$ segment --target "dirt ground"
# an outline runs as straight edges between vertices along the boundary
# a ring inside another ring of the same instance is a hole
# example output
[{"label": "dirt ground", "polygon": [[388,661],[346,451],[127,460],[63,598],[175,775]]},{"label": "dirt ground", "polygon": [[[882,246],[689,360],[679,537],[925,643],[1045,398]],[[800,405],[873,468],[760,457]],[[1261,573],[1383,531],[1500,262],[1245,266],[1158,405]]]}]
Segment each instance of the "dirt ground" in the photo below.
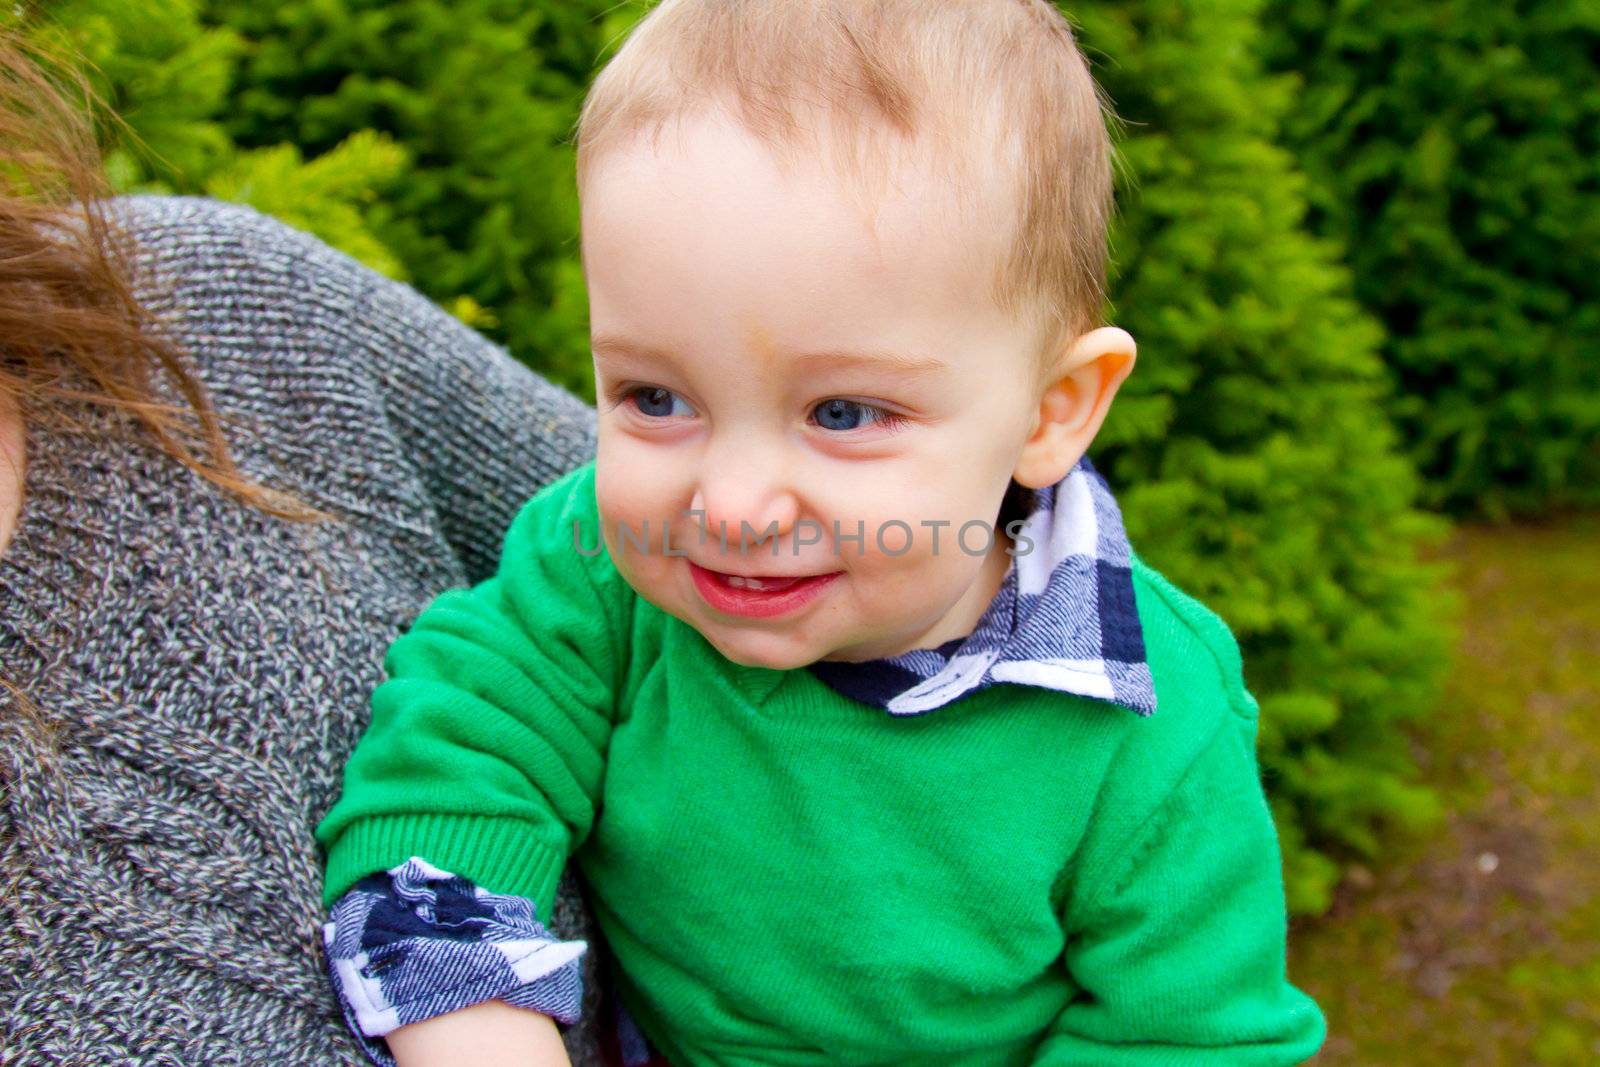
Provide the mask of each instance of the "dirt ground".
[{"label": "dirt ground", "polygon": [[1381,1065],[1475,1067],[1600,1064],[1600,737],[1600,513],[1540,524],[1463,528],[1444,550],[1457,566],[1455,582],[1466,598],[1462,637],[1445,701],[1424,735],[1413,740],[1418,763],[1450,813],[1429,840],[1410,843],[1376,873],[1357,866],[1347,871],[1329,916],[1296,925],[1291,936],[1290,976],[1317,999],[1329,1018],[1329,1039],[1314,1063],[1328,1067]]}]

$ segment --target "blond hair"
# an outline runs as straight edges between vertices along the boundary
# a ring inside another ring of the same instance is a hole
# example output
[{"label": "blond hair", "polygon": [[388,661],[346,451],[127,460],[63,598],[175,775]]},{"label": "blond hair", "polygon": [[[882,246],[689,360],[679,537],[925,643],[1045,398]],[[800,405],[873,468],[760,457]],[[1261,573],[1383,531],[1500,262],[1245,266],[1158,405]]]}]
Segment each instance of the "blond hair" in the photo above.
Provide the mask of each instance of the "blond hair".
[{"label": "blond hair", "polygon": [[[1013,207],[1012,228],[992,281],[993,299],[1010,314],[1036,309],[1046,350],[1100,324],[1105,294],[1107,235],[1112,209],[1112,149],[1106,123],[1115,121],[1062,14],[1046,0],[665,0],[643,18],[591,86],[576,126],[579,189],[607,149],[703,110],[725,109],[782,161],[824,146],[811,139],[827,132],[837,165],[859,187],[882,185],[894,149],[928,143],[935,164],[951,172],[968,208],[993,200],[992,187],[974,180],[979,170],[995,170]],[[830,121],[819,124],[803,120],[818,114]]]}]

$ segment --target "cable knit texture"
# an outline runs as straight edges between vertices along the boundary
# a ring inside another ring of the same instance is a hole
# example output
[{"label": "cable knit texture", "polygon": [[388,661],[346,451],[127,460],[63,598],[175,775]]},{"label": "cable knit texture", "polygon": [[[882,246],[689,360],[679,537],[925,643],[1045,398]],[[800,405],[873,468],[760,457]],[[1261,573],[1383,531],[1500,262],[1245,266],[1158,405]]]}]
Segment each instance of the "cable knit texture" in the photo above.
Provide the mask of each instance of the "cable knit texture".
[{"label": "cable knit texture", "polygon": [[[21,1064],[319,1064],[363,1062],[322,971],[319,855],[310,830],[335,800],[341,766],[366,722],[385,647],[441,589],[477,582],[492,572],[506,525],[530,494],[593,454],[593,413],[418,296],[306,236],[246,209],[188,198],[134,198],[117,204],[141,250],[139,287],[185,347],[227,421],[229,438],[244,472],[335,516],[315,525],[285,522],[238,503],[171,460],[113,416],[87,408],[30,427],[23,509],[13,541],[0,558],[0,938],[0,1061]],[[574,885],[565,882],[549,925],[564,937],[589,936]],[[567,1041],[576,1066],[595,1063],[592,1003]]]}]

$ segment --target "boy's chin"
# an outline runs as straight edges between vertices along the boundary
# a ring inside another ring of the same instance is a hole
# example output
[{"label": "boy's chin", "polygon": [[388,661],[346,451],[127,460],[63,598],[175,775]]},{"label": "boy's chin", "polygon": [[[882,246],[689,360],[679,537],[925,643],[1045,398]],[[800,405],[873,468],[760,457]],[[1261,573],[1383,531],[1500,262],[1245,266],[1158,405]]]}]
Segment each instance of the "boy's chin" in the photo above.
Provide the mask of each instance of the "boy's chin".
[{"label": "boy's chin", "polygon": [[895,654],[888,652],[874,653],[857,649],[837,650],[827,647],[792,645],[785,647],[757,642],[726,642],[717,640],[710,635],[702,634],[713,647],[726,659],[740,666],[773,670],[796,670],[822,661],[839,662],[865,662]]},{"label": "boy's chin", "polygon": [[740,666],[773,670],[792,670],[805,667],[823,658],[823,654],[814,649],[797,646],[784,647],[776,644],[768,645],[763,642],[727,642],[704,634],[715,649],[726,659]]},{"label": "boy's chin", "polygon": [[728,661],[747,667],[759,667],[766,670],[796,670],[832,656],[832,647],[808,641],[785,640],[777,635],[756,635],[752,633],[711,633],[701,630],[701,636]]}]

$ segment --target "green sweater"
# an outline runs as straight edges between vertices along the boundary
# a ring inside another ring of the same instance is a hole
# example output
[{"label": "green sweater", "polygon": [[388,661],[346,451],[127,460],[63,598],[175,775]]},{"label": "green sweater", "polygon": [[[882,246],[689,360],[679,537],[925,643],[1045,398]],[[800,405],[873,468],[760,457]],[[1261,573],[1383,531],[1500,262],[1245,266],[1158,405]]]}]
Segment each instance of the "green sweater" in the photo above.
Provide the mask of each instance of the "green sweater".
[{"label": "green sweater", "polygon": [[1258,706],[1244,687],[1237,645],[1220,619],[1135,558],[1135,593],[1161,710],[1146,719],[1093,699],[1003,683],[925,715],[901,719],[842,697],[806,670],[774,671],[729,663],[695,631],[632,593],[604,551],[589,558],[575,549],[574,522],[590,547],[598,535],[591,464],[545,489],[524,508],[508,533],[496,577],[441,596],[390,649],[370,728],[347,765],[343,797],[317,831],[329,855],[324,897],[331,904],[360,877],[419,856],[491,890],[531,897],[543,918],[569,855],[589,881],[596,918],[620,965],[621,996],[647,1036],[676,1067],[758,1064],[1167,1065],[1286,1065],[1309,1059],[1325,1036],[1321,1013],[1285,976],[1286,915],[1277,841],[1254,758]]}]

